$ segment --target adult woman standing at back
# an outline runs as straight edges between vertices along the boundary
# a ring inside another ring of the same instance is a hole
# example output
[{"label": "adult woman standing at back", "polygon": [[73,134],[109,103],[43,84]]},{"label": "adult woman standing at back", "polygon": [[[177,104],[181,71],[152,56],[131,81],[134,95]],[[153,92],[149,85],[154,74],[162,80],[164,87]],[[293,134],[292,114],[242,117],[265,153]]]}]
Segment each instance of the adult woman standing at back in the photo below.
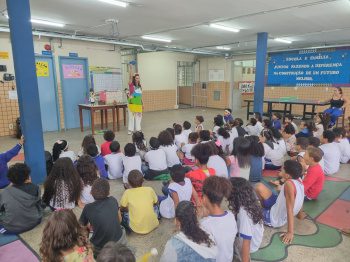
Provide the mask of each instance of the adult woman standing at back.
[{"label": "adult woman standing at back", "polygon": [[129,115],[128,134],[130,135],[135,131],[141,131],[141,123],[143,106],[142,101],[142,90],[140,82],[140,78],[139,74],[135,73],[134,76],[132,70],[132,65],[129,65],[129,82],[128,103]]},{"label": "adult woman standing at back", "polygon": [[334,92],[332,97],[329,101],[328,99],[327,102],[330,102],[330,108],[326,109],[324,112],[325,114],[329,114],[331,119],[330,123],[330,127],[334,126],[336,122],[337,118],[343,114],[343,108],[345,108],[348,102],[348,100],[343,94],[342,88],[340,88],[334,87]]}]

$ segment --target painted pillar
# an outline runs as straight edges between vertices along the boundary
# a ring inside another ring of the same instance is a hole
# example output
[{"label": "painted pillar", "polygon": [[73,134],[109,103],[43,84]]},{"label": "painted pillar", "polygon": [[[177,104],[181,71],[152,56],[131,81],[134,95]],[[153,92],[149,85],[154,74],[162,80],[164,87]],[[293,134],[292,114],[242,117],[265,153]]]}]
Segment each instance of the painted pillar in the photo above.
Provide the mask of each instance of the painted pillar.
[{"label": "painted pillar", "polygon": [[256,61],[256,72],[255,76],[254,99],[254,112],[258,112],[263,113],[264,88],[265,84],[265,68],[267,56],[267,49],[268,33],[264,32],[262,32],[257,34],[257,38]]},{"label": "painted pillar", "polygon": [[29,0],[7,0],[7,7],[8,11],[11,40],[14,63],[16,83],[20,113],[22,132],[25,138],[24,150],[25,152],[25,161],[31,169],[31,175],[33,183],[42,183],[46,176],[46,172],[44,152],[44,146],[39,98],[38,86],[36,72],[33,40],[32,29],[30,21],[30,7]]}]

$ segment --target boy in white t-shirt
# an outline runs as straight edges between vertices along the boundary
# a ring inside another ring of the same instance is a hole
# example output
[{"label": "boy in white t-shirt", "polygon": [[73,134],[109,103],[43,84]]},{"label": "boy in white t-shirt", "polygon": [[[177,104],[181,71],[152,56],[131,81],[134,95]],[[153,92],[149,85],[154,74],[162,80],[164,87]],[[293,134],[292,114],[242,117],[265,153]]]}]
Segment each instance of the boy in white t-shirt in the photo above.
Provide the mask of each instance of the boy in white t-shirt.
[{"label": "boy in white t-shirt", "polygon": [[123,164],[124,169],[123,174],[123,180],[124,186],[125,188],[129,188],[128,181],[128,176],[130,172],[130,171],[135,170],[142,172],[141,165],[143,164],[139,155],[136,155],[136,148],[134,144],[130,143],[129,143],[125,145],[124,149],[124,153],[125,155],[122,162]]},{"label": "boy in white t-shirt", "polygon": [[338,172],[340,167],[341,153],[341,152],[338,145],[335,141],[335,136],[334,132],[330,130],[327,130],[323,132],[323,134],[321,140],[322,145],[319,148],[323,151],[324,155],[323,157],[324,161],[324,171],[326,175],[332,175]]},{"label": "boy in white t-shirt", "polygon": [[189,134],[188,139],[188,143],[183,145],[182,144],[181,150],[184,154],[183,163],[186,165],[194,165],[194,158],[191,154],[191,152],[193,148],[197,143],[199,138],[199,136],[197,132],[193,132]]},{"label": "boy in white t-shirt", "polygon": [[108,167],[108,178],[110,179],[114,179],[121,178],[123,175],[123,159],[124,155],[122,154],[120,150],[120,146],[119,142],[115,141],[114,141],[110,144],[109,149],[111,150],[111,154],[106,155],[104,156],[105,162],[105,163]]},{"label": "boy in white t-shirt", "polygon": [[344,164],[348,163],[350,159],[350,145],[349,141],[346,136],[346,130],[343,128],[334,128],[333,131],[335,134],[336,138],[335,140],[339,147],[341,153],[341,157],[340,162]]},{"label": "boy in white t-shirt", "polygon": [[191,127],[191,123],[187,121],[184,121],[183,126],[183,128],[182,133],[185,138],[188,138],[190,133],[192,133]]},{"label": "boy in white t-shirt", "polygon": [[158,139],[154,137],[151,137],[149,142],[150,146],[150,150],[145,154],[145,160],[148,164],[149,170],[148,168],[145,172],[144,178],[148,180],[152,180],[159,175],[168,173],[168,170],[166,156],[164,150],[160,149],[160,144]]},{"label": "boy in white t-shirt", "polygon": [[237,232],[237,226],[235,217],[231,211],[225,211],[221,208],[221,204],[225,196],[227,198],[231,195],[232,188],[231,184],[227,178],[215,176],[207,177],[204,182],[202,190],[203,194],[203,205],[208,211],[209,215],[201,220],[200,224],[203,229],[213,236],[215,242],[218,248],[218,253],[216,261],[221,262],[225,262],[232,261],[234,250],[234,243]]},{"label": "boy in white t-shirt", "polygon": [[181,145],[187,143],[188,138],[184,135],[182,133],[182,126],[178,124],[175,124],[174,127],[175,136],[174,140],[175,144],[176,145],[178,150],[181,149]]}]

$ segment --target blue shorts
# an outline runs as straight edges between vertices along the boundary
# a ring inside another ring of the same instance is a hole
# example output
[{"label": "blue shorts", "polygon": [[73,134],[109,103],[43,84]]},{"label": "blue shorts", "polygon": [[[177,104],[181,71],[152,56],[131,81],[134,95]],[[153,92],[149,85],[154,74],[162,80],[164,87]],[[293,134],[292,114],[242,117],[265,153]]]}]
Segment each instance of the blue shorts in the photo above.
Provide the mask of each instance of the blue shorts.
[{"label": "blue shorts", "polygon": [[263,218],[264,224],[271,227],[272,225],[271,226],[270,213],[270,209],[264,208],[263,209]]},{"label": "blue shorts", "polygon": [[272,206],[276,203],[278,196],[277,194],[272,193],[272,195],[267,199],[263,201],[263,207],[267,209],[271,209]]}]

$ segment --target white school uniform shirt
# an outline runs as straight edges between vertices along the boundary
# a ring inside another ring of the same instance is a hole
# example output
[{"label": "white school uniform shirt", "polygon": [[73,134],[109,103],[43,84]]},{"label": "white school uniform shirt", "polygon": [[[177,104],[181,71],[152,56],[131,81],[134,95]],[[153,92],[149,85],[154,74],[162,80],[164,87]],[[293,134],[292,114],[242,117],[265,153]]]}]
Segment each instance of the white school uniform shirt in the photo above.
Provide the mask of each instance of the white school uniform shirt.
[{"label": "white school uniform shirt", "polygon": [[276,166],[282,166],[284,161],[284,156],[283,152],[281,148],[278,144],[274,143],[273,142],[274,149],[273,149],[268,145],[265,143],[263,143],[265,154],[265,158],[271,160],[272,164]]},{"label": "white school uniform shirt", "polygon": [[181,150],[184,154],[185,152],[185,157],[190,160],[193,161],[195,160],[193,156],[192,157],[191,152],[194,146],[198,144],[185,144],[182,148]]},{"label": "white school uniform shirt", "polygon": [[229,132],[231,136],[232,141],[237,137],[239,136],[238,132],[236,127],[233,127]]},{"label": "white school uniform shirt", "polygon": [[324,171],[326,175],[332,175],[338,172],[340,167],[341,152],[336,142],[331,142],[333,143],[324,144],[319,147],[323,152],[324,154],[323,158],[324,160]]},{"label": "white school uniform shirt", "polygon": [[184,143],[184,144],[188,143],[188,136],[187,138],[182,134],[178,134],[180,135],[175,135],[175,136],[174,140],[175,144],[176,145],[178,150],[181,148],[181,144]]},{"label": "white school uniform shirt", "polygon": [[156,171],[161,171],[167,169],[167,166],[166,155],[163,149],[156,149],[156,150],[152,150],[148,151],[145,155],[145,160],[149,165],[149,169]]},{"label": "white school uniform shirt", "polygon": [[[190,129],[185,130],[187,129],[185,129],[182,131],[182,135],[187,139],[188,139],[190,133],[192,133],[192,130]],[[187,144],[187,140],[186,141]]]},{"label": "white school uniform shirt", "polygon": [[177,164],[180,164],[180,162],[179,158],[177,154],[177,146],[174,144],[167,146],[160,146],[160,149],[164,150],[165,154],[166,154],[167,164],[168,167],[171,167]]},{"label": "white school uniform shirt", "polygon": [[321,124],[316,124],[316,131],[313,132],[314,137],[316,137],[320,139],[324,131],[324,126]]},{"label": "white school uniform shirt", "polygon": [[67,157],[71,159],[73,163],[77,160],[77,157],[74,151],[63,151],[59,156],[59,158]]},{"label": "white school uniform shirt", "polygon": [[244,207],[240,207],[239,214],[238,212],[237,216],[238,240],[235,244],[236,244],[240,247],[239,250],[241,250],[243,244],[243,240],[250,240],[250,253],[252,253],[258,250],[262,242],[264,230],[264,226],[262,222],[260,223],[254,224],[253,220],[252,219],[248,214]]},{"label": "white school uniform shirt", "polygon": [[141,159],[139,155],[136,155],[131,157],[125,156],[124,156],[122,161],[123,163],[124,168],[123,175],[123,183],[128,183],[128,176],[131,170],[138,170],[141,172],[142,172],[141,167]]},{"label": "white school uniform shirt", "polygon": [[120,153],[112,153],[104,156],[106,166],[107,164],[108,166],[108,178],[110,179],[114,179],[121,178],[123,175],[123,159],[124,155],[123,154],[119,152]]},{"label": "white school uniform shirt", "polygon": [[231,144],[231,136],[225,139],[224,137],[219,135],[217,139],[220,141],[222,148],[224,152],[225,153],[230,154],[232,153],[233,145],[233,140]]},{"label": "white school uniform shirt", "polygon": [[256,126],[259,132],[257,136],[259,136],[260,135],[264,128],[261,122],[259,121],[257,121]]},{"label": "white school uniform shirt", "polygon": [[341,153],[341,157],[340,162],[344,164],[348,163],[348,162],[350,159],[350,144],[348,139],[347,138],[343,138],[337,143]]},{"label": "white school uniform shirt", "polygon": [[91,190],[92,186],[91,185],[87,185],[85,186],[84,186],[82,191],[81,196],[80,198],[82,203],[85,204],[93,203],[95,200],[91,194]]},{"label": "white school uniform shirt", "polygon": [[204,130],[204,128],[203,124],[199,124],[197,125],[195,130],[197,131],[195,132],[200,132],[198,131]]},{"label": "white school uniform shirt", "polygon": [[184,180],[184,184],[182,186],[178,183],[174,182],[170,183],[168,188],[169,190],[169,194],[167,198],[160,203],[160,212],[163,217],[168,218],[174,218],[175,216],[175,208],[174,203],[171,197],[170,196],[170,192],[172,191],[177,193],[179,200],[179,202],[184,201],[189,201],[191,200],[192,192],[192,184],[190,179],[189,178],[185,178]]},{"label": "white school uniform shirt", "polygon": [[[282,187],[280,192],[277,198],[276,202],[271,208],[270,212],[270,216],[271,226],[275,228],[280,227],[281,227],[287,223],[287,210],[285,192],[285,187],[286,183]],[[296,193],[294,205],[293,210],[293,215],[296,216],[302,208],[304,200],[304,187],[302,182],[301,179],[296,180],[292,179],[290,180],[295,186]]]},{"label": "white school uniform shirt", "polygon": [[211,131],[216,134],[217,134],[217,133],[220,128],[219,126],[214,126],[213,130]]},{"label": "white school uniform shirt", "polygon": [[295,134],[297,134],[299,131],[299,129],[297,125],[293,122],[291,122],[291,123],[295,130]]},{"label": "white school uniform shirt", "polygon": [[249,125],[244,128],[245,130],[248,134],[249,135],[259,136],[261,132],[259,126],[258,128],[257,123],[255,126],[251,125]]},{"label": "white school uniform shirt", "polygon": [[211,235],[217,245],[218,249],[218,254],[216,258],[216,262],[225,262],[232,261],[233,257],[233,251],[234,243],[237,232],[237,226],[236,222],[235,217],[230,211],[225,211],[223,215],[216,216],[210,215],[208,217],[204,218],[200,221],[201,227]]},{"label": "white school uniform shirt", "polygon": [[278,144],[280,148],[282,153],[284,154],[282,155],[286,155],[287,153],[287,146],[285,140],[282,138],[276,142],[280,143]]},{"label": "white school uniform shirt", "polygon": [[213,168],[216,172],[216,176],[219,176],[227,178],[228,176],[228,169],[226,164],[222,157],[221,157],[218,155],[212,155],[214,156],[210,156],[207,165],[208,168]]}]

